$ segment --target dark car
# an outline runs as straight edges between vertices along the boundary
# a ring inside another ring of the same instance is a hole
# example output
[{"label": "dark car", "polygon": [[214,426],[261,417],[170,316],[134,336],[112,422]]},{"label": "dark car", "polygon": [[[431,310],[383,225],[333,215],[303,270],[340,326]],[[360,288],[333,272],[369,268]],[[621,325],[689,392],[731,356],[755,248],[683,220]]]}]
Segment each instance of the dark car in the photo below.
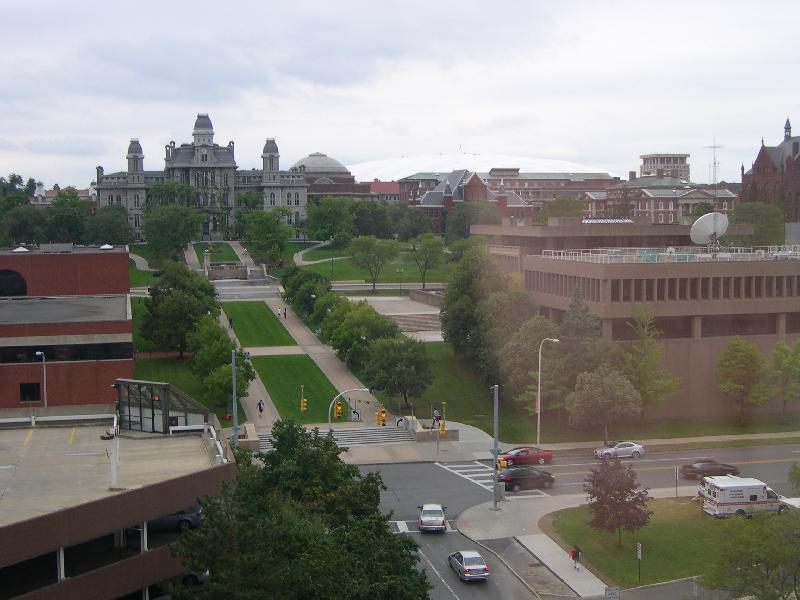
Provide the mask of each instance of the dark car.
[{"label": "dark car", "polygon": [[691,464],[681,466],[681,474],[684,478],[697,479],[707,476],[726,475],[739,475],[739,470],[736,466],[720,463],[713,459],[709,458],[697,459]]},{"label": "dark car", "polygon": [[168,531],[173,530],[182,531],[199,526],[205,518],[203,509],[198,505],[171,514],[148,522],[148,531]]},{"label": "dark car", "polygon": [[498,455],[498,465],[502,468],[518,465],[535,464],[541,465],[552,462],[553,454],[551,450],[546,450],[533,446],[522,446],[502,453]]},{"label": "dark car", "polygon": [[517,492],[523,489],[546,488],[551,488],[554,482],[553,474],[534,467],[527,466],[525,467],[516,467],[503,469],[497,472],[497,482],[504,482],[506,491],[510,491]]}]

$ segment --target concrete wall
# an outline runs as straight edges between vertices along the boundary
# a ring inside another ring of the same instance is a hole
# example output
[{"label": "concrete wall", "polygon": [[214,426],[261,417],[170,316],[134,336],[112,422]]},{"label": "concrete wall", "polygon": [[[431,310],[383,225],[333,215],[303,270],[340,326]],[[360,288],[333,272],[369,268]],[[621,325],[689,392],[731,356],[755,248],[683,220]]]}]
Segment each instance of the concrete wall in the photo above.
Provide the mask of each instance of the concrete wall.
[{"label": "concrete wall", "polygon": [[436,293],[429,291],[410,289],[410,298],[411,300],[437,307],[441,307],[443,297],[441,293]]}]

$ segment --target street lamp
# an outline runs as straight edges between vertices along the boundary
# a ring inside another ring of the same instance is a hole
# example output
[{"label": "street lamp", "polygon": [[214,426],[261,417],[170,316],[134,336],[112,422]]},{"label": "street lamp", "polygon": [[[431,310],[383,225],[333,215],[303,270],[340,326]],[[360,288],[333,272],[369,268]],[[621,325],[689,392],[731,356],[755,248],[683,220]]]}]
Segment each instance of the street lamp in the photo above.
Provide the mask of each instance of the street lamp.
[{"label": "street lamp", "polygon": [[403,268],[399,268],[395,271],[399,274],[400,280],[400,293],[402,296],[402,278],[404,271],[404,269]]},{"label": "street lamp", "polygon": [[[333,253],[331,253],[331,260],[330,258],[331,266],[331,282],[333,282],[334,278],[334,266]],[[330,239],[330,243],[331,249],[333,249],[333,245],[334,239],[332,236]]]},{"label": "street lamp", "polygon": [[538,366],[537,389],[537,433],[536,444],[540,448],[541,411],[541,377],[542,355],[542,345],[547,341],[558,343],[560,340],[556,338],[545,338],[540,342],[539,349],[539,361]]},{"label": "street lamp", "polygon": [[44,406],[46,409],[48,405],[47,402],[47,388],[46,365],[46,357],[44,351],[36,351],[35,354],[37,356],[41,356],[42,360],[43,368],[43,396]]}]

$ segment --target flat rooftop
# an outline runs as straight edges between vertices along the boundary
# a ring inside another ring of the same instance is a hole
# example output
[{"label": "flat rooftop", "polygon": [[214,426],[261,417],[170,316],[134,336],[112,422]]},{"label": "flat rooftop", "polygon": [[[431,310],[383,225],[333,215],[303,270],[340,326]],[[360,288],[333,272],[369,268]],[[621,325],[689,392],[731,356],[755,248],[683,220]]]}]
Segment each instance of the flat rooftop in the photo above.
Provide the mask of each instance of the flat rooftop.
[{"label": "flat rooftop", "polygon": [[777,261],[800,261],[800,246],[753,248],[737,248],[725,249],[718,252],[710,252],[704,247],[689,247],[659,248],[606,248],[563,250],[543,250],[541,257],[559,260],[608,264],[671,263]]},{"label": "flat rooftop", "polygon": [[64,323],[69,322],[122,321],[128,320],[128,301],[126,295],[99,295],[95,296],[60,296],[56,297],[16,296],[0,297],[0,324]]},{"label": "flat rooftop", "polygon": [[[0,527],[117,494],[112,488],[111,465],[108,452],[113,450],[115,442],[100,439],[108,425],[83,425],[71,427],[43,427],[0,430]],[[186,475],[213,467],[212,463],[203,446],[201,435],[172,436],[124,433],[120,436],[116,488],[135,488]]]},{"label": "flat rooftop", "polygon": [[[84,246],[74,245],[70,243],[64,243],[62,244],[20,245],[6,248],[0,248],[0,255],[30,255],[53,254],[85,254],[126,253],[129,251],[127,245],[105,247],[93,246]],[[24,250],[19,250],[19,248],[24,248]]]}]

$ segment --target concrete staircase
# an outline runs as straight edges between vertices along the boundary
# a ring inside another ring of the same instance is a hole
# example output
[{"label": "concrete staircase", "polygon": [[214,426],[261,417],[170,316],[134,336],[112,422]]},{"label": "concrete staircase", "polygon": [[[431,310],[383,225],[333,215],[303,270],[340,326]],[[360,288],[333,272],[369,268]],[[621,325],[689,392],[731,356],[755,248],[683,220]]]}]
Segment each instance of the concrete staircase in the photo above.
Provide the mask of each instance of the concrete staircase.
[{"label": "concrete staircase", "polygon": [[438,314],[401,314],[397,315],[387,315],[397,323],[401,331],[405,332],[426,331],[435,331],[441,329],[441,322]]},{"label": "concrete staircase", "polygon": [[[404,442],[414,442],[415,438],[409,431],[399,428],[388,426],[386,427],[368,427],[345,429],[334,429],[333,436],[337,444],[344,447],[360,446],[372,444],[380,444]],[[259,452],[269,452],[272,448],[271,438],[267,432],[259,432]],[[320,427],[320,433],[325,435],[326,431]]]}]

